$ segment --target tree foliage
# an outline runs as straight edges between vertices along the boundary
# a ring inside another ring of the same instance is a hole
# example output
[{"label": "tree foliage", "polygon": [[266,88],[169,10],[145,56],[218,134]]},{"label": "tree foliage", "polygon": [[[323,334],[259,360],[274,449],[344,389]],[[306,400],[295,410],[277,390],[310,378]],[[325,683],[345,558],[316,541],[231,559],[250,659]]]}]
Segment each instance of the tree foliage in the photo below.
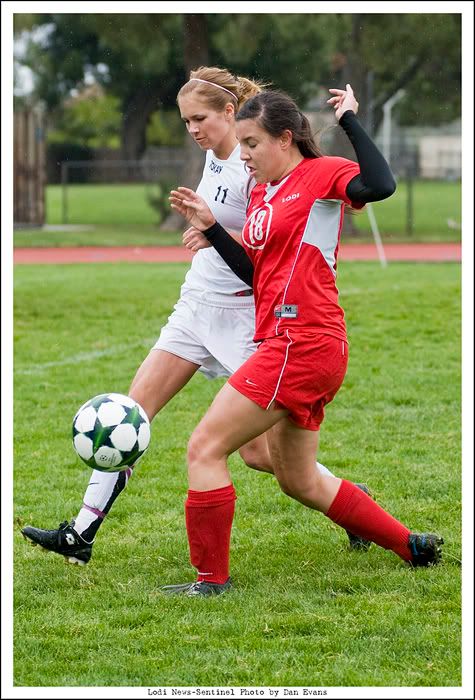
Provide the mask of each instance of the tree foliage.
[{"label": "tree foliage", "polygon": [[[211,33],[211,46],[213,56],[218,63],[225,65],[238,74],[255,77],[272,84],[274,88],[282,89],[303,105],[315,92],[316,87],[328,76],[331,63],[331,57],[335,49],[335,37],[333,16],[311,14],[303,16],[298,14],[286,15],[248,15],[239,14],[228,16],[229,20],[220,27],[216,26]],[[210,17],[211,29],[216,20]]]},{"label": "tree foliage", "polygon": [[[406,15],[386,14],[359,15],[357,21],[360,27],[360,39],[356,49],[363,74],[373,71],[375,80],[374,91],[376,119],[383,103],[401,87],[405,90],[405,99],[400,103],[399,116],[401,124],[411,125],[447,123],[460,116],[461,102],[461,16],[456,14],[439,14],[422,13]],[[346,15],[345,22],[351,25],[351,16]]]},{"label": "tree foliage", "polygon": [[120,148],[120,127],[121,119],[119,98],[112,95],[105,95],[95,91],[90,95],[88,90],[80,95],[67,101],[56,122],[54,129],[49,132],[48,139],[49,143],[59,143],[64,142],[86,146],[90,148]]},{"label": "tree foliage", "polygon": [[[121,140],[125,157],[139,157],[146,145],[146,130],[152,114],[159,109],[176,109],[176,93],[186,79],[190,65],[196,56],[195,68],[206,55],[210,64],[225,66],[235,73],[258,78],[286,91],[303,106],[323,88],[351,82],[360,101],[362,118],[366,119],[369,97],[373,99],[373,126],[378,127],[383,103],[401,87],[407,92],[398,108],[399,120],[406,124],[441,124],[460,116],[461,93],[461,14],[231,14],[188,15],[170,14],[87,14],[61,14],[15,15],[16,32],[33,31],[23,62],[35,72],[35,94],[45,103],[50,112],[59,109],[72,90],[82,83],[87,72],[111,95],[119,99],[122,118]],[[187,31],[187,23],[194,17],[201,17],[200,32]],[[372,77],[372,95],[368,94],[368,76]]]},{"label": "tree foliage", "polygon": [[[150,115],[160,107],[176,109],[176,95],[190,69],[200,64],[198,47],[193,47],[194,36],[190,36],[188,64],[195,54],[197,58],[195,65],[185,66],[185,29],[182,15],[142,14],[43,14],[30,17],[29,26],[33,29],[43,28],[40,37],[33,35],[23,62],[35,72],[35,94],[44,102],[51,113],[58,109],[74,88],[83,81],[86,72],[91,75],[111,94],[120,98],[123,118],[122,142],[127,155],[134,158],[145,148],[145,134]],[[203,15],[208,25],[209,46],[205,49],[210,63],[223,65],[240,74],[258,76],[287,90],[297,99],[304,98],[310,81],[319,73],[318,64],[325,60],[324,47],[327,43],[318,16],[312,16],[305,24],[305,46],[294,38],[301,21],[298,15]],[[313,38],[315,49],[310,52],[308,45]],[[24,30],[26,23],[18,21],[18,28]]]}]

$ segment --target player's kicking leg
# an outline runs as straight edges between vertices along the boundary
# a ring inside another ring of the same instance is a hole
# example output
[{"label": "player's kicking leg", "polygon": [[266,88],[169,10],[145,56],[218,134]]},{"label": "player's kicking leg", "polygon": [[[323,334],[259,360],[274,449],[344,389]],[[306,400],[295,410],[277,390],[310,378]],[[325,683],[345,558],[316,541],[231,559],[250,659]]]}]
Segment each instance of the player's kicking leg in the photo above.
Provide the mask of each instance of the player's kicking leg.
[{"label": "player's kicking leg", "polygon": [[[96,534],[117,498],[124,490],[133,472],[133,466],[121,472],[102,472],[98,470],[93,471],[84,495],[82,507],[74,520],[62,522],[57,529],[50,530],[27,526],[22,529],[22,534],[31,544],[64,556],[68,563],[83,565],[89,563]],[[139,368],[130,388],[129,395],[137,401],[144,409],[151,421],[159,411],[190,379],[200,366],[163,350],[152,350]]]}]

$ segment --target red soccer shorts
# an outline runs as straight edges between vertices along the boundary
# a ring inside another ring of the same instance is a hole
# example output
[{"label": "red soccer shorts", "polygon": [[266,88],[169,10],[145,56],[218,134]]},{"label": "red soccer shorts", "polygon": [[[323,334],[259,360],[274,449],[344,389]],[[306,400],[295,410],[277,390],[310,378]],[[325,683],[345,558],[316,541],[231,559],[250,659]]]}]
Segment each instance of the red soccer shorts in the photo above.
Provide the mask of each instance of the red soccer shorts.
[{"label": "red soccer shorts", "polygon": [[334,397],[343,382],[346,372],[348,360],[348,346],[346,342],[336,337],[316,332],[301,331],[297,330],[285,330],[283,335],[264,340],[253,355],[227,380],[239,392],[266,410],[270,409],[275,401],[275,408],[286,408],[289,412],[289,418],[302,428],[309,430],[318,430],[324,418],[324,408]]}]

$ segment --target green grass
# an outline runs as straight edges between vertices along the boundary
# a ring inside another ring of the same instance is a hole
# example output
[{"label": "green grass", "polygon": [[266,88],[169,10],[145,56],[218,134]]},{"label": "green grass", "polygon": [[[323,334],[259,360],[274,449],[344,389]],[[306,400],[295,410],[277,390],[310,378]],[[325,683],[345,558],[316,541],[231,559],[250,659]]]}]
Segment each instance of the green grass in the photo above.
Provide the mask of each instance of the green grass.
[{"label": "green grass", "polygon": [[[449,227],[447,222],[451,220],[461,224],[461,187],[459,182],[425,181],[420,180],[413,183],[412,187],[413,205],[413,227],[412,234],[408,228],[407,182],[403,181],[398,182],[397,189],[394,195],[388,199],[372,205],[375,216],[381,235],[386,242],[395,242],[400,240],[415,241],[459,241],[461,237],[461,231]],[[362,232],[371,232],[368,214],[364,211],[355,216],[355,225]]]},{"label": "green grass", "polygon": [[[67,186],[67,224],[99,224],[103,225],[134,224],[153,226],[158,219],[157,214],[147,200],[147,193],[151,194],[155,191],[153,185],[143,184],[76,184]],[[46,190],[46,200],[47,224],[63,224],[63,188],[59,185],[49,185]]]},{"label": "green grass", "polygon": [[14,231],[14,247],[56,247],[63,248],[81,246],[175,246],[182,245],[182,231],[178,232],[161,231],[158,226],[147,225],[141,226],[137,224],[115,224],[111,225],[95,225],[92,229],[70,230],[62,229],[53,231],[38,229],[19,229]]},{"label": "green grass", "polygon": [[[55,230],[21,229],[15,231],[14,242],[16,246],[136,245],[181,245],[181,232],[161,232],[157,223],[157,214],[147,201],[147,194],[154,191],[151,185],[129,184],[125,185],[69,185],[68,190],[68,224],[73,225],[93,226],[93,230]],[[372,205],[382,239],[386,242],[411,241],[460,241],[461,230],[450,228],[447,223],[449,219],[461,224],[461,187],[459,182],[416,181],[413,186],[413,231],[410,235],[407,230],[407,183],[401,180],[394,195],[387,200]],[[47,189],[47,224],[57,226],[62,225],[62,191],[60,186],[50,185]],[[345,238],[345,242],[373,240],[367,213],[363,212],[352,217],[359,236]]]},{"label": "green grass", "polygon": [[369,483],[379,503],[412,529],[440,532],[446,540],[443,564],[431,570],[407,568],[393,553],[373,546],[367,554],[348,551],[346,535],[322,515],[305,508],[283,495],[272,477],[246,469],[237,455],[229,460],[238,497],[232,540],[231,567],[236,589],[220,598],[204,600],[163,597],[158,586],[192,579],[183,515],[186,486],[185,443],[223,381],[209,382],[197,375],[153,422],[151,448],[99,532],[90,564],[84,568],[65,566],[62,559],[27,545],[18,529],[26,523],[48,528],[76,515],[91,471],[74,454],[70,435],[72,415],[85,400],[104,391],[127,392],[131,378],[169,315],[187,267],[183,265],[104,264],[93,266],[19,266],[15,268],[14,679],[15,686],[313,686],[448,687],[461,685],[460,265],[392,264],[384,271],[377,263],[342,263],[338,282],[349,328],[350,362],[346,382],[327,411],[321,434],[319,460],[343,477]]}]

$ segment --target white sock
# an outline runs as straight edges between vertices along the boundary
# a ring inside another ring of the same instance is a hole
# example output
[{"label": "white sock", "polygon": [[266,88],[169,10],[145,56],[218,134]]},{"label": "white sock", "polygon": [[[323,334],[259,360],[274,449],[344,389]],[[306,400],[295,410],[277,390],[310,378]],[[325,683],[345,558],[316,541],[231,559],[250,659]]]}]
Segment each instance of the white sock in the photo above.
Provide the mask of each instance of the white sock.
[{"label": "white sock", "polygon": [[74,528],[76,532],[80,535],[82,535],[98,517],[97,515],[83,507],[79,512],[74,522]]},{"label": "white sock", "polygon": [[316,466],[319,471],[323,474],[329,476],[335,476],[328,468],[318,462],[316,462]]},{"label": "white sock", "polygon": [[74,528],[80,536],[91,527],[94,522],[94,527],[87,533],[88,537],[87,541],[91,541],[91,534],[93,539],[102,522],[115,500],[125,487],[133,470],[130,468],[125,471],[117,472],[105,472],[94,470],[92,474],[83,499],[83,505],[75,520]]}]

